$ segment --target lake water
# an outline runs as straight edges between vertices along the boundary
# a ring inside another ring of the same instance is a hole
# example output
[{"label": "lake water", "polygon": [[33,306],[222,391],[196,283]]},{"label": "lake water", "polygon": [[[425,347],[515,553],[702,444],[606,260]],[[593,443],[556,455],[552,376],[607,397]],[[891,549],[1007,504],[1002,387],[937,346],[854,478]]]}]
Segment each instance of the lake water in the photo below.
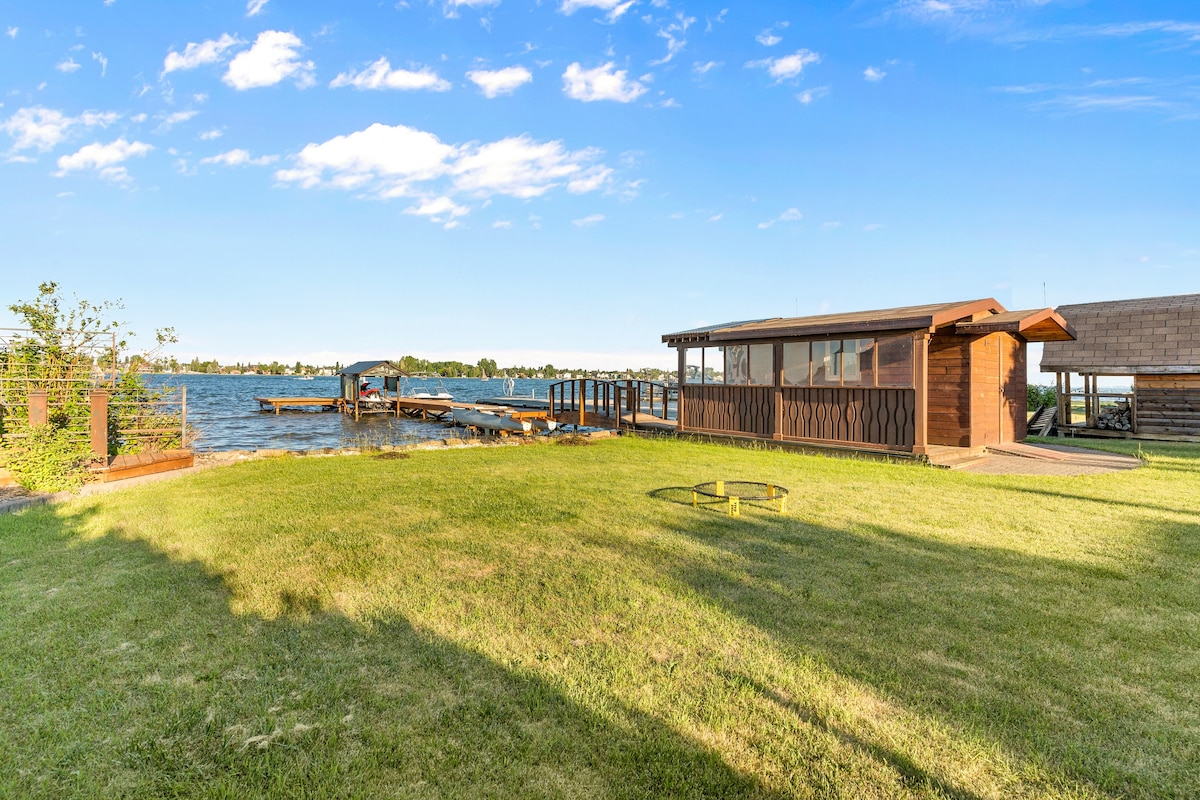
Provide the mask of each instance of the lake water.
[{"label": "lake water", "polygon": [[[197,436],[192,446],[199,451],[274,449],[303,450],[371,445],[399,445],[463,435],[440,423],[379,414],[365,416],[357,422],[349,415],[311,410],[302,411],[262,412],[254,397],[338,397],[341,379],[332,376],[303,380],[290,376],[242,375],[149,375],[148,384],[168,387],[187,386],[188,423]],[[503,395],[503,379],[484,381],[476,379],[408,379],[402,386],[403,393],[450,391],[456,400],[470,402]],[[514,379],[514,394],[546,399],[551,380]],[[382,379],[372,379],[372,386],[379,387]]]}]

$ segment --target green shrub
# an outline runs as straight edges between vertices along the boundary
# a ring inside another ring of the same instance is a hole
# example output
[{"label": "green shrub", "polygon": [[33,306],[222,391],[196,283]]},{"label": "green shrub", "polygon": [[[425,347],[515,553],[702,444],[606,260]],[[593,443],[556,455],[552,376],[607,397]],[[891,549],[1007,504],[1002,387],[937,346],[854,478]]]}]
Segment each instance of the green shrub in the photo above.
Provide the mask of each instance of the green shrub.
[{"label": "green shrub", "polygon": [[1045,386],[1039,386],[1031,384],[1027,386],[1027,406],[1029,411],[1034,411],[1043,406],[1054,406],[1057,402],[1057,393],[1055,387]]},{"label": "green shrub", "polygon": [[28,433],[23,439],[4,444],[0,452],[0,461],[24,488],[38,492],[74,491],[82,486],[87,475],[86,468],[94,456],[87,444],[65,430],[49,425],[40,425],[28,429]]}]

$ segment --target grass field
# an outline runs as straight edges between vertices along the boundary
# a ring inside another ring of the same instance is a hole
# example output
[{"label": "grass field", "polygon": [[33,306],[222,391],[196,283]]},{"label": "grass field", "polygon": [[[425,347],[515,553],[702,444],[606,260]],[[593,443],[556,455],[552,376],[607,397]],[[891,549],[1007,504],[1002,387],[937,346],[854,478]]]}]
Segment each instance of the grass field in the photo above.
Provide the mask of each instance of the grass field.
[{"label": "grass field", "polygon": [[[1091,477],[999,477],[682,442],[621,439],[574,447],[551,445],[415,453],[408,457],[283,458],[242,464],[0,519],[0,797],[843,797],[847,798],[1196,797],[1200,780],[1200,447],[1146,444],[1144,469]],[[792,490],[787,515],[759,508],[730,519],[713,507],[693,509],[685,486],[717,478],[773,481]]]}]

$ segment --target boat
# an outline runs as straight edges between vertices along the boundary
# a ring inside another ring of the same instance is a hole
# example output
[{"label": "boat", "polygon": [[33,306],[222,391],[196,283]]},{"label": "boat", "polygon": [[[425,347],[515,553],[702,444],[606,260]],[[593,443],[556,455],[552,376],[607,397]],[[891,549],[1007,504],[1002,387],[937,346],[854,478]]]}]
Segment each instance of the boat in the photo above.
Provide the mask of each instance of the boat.
[{"label": "boat", "polygon": [[402,392],[401,399],[425,400],[435,400],[452,401],[455,397],[448,391],[443,383],[439,382],[437,392],[431,392],[424,390],[410,393],[406,391]]},{"label": "boat", "polygon": [[454,408],[453,413],[454,424],[469,427],[473,427],[485,430],[528,433],[532,430],[533,424],[530,420],[519,420],[508,417],[503,417],[493,413],[471,409],[464,409]]}]

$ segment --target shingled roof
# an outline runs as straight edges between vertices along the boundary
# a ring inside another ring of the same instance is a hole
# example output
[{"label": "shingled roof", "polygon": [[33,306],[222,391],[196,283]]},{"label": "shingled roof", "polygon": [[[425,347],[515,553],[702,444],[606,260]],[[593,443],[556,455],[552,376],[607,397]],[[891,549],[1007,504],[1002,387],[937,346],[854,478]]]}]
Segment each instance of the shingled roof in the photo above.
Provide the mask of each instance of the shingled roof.
[{"label": "shingled roof", "polygon": [[1061,306],[1055,310],[1076,330],[1076,341],[1048,342],[1044,345],[1041,366],[1042,372],[1067,372],[1112,375],[1183,373],[1200,373],[1200,294],[1170,296]]}]

